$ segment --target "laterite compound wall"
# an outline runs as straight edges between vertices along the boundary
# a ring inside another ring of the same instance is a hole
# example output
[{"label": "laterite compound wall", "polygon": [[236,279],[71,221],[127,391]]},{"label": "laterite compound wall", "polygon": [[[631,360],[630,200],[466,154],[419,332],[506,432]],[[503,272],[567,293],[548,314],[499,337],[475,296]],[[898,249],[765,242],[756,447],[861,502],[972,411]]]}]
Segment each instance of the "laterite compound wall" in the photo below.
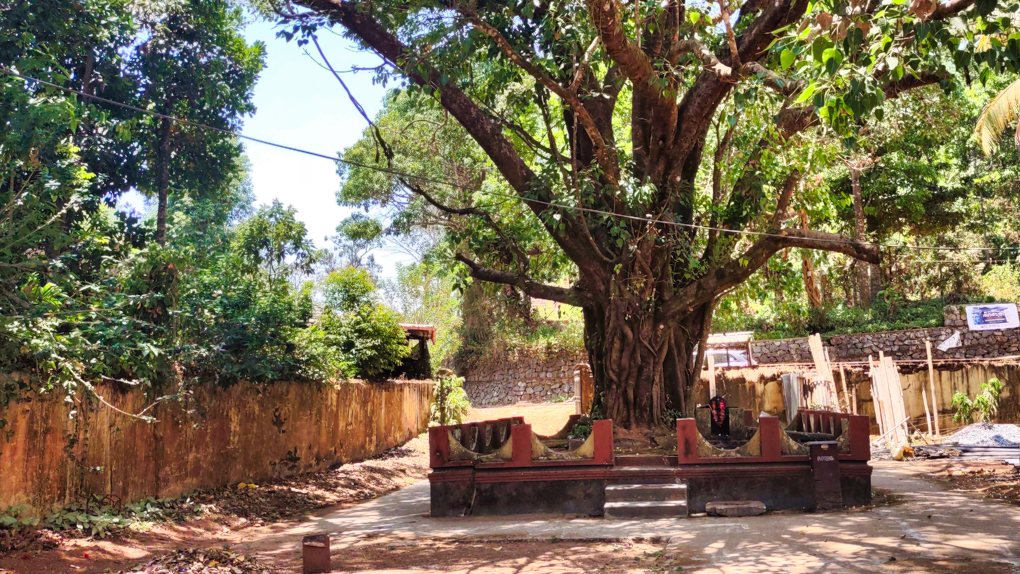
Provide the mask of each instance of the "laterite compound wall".
[{"label": "laterite compound wall", "polygon": [[[149,412],[158,420],[150,424],[118,413],[94,401],[71,419],[68,404],[55,394],[25,397],[0,410],[5,425],[0,429],[0,510],[13,505],[28,505],[40,514],[94,494],[125,503],[149,497],[173,497],[198,489],[285,476],[324,469],[332,465],[365,459],[409,440],[427,429],[433,384],[427,381],[327,384],[303,382],[282,382],[265,385],[239,384],[224,389],[210,385],[197,388],[185,404],[165,401]],[[120,410],[137,413],[149,403],[139,390],[123,391],[100,385],[97,392]]]}]

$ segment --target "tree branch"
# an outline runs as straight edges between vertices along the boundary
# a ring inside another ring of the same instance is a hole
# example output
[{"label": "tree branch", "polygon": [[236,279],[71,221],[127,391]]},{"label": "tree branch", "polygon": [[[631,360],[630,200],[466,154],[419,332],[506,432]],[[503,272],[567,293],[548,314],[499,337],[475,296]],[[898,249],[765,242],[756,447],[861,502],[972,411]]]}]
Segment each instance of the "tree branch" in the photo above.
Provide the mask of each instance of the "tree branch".
[{"label": "tree branch", "polygon": [[740,256],[711,270],[705,275],[685,287],[666,303],[660,311],[661,320],[669,320],[681,314],[692,312],[696,307],[712,300],[716,295],[741,283],[764,265],[771,256],[783,249],[794,247],[841,253],[860,260],[876,263],[881,259],[877,245],[856,240],[836,234],[810,230],[788,228],[773,231],[759,239]]},{"label": "tree branch", "polygon": [[[391,32],[385,28],[368,12],[365,5],[343,0],[295,0],[295,2],[321,14],[340,24],[416,84],[429,87],[438,92],[440,104],[458,121],[485,152],[510,186],[539,219],[548,233],[572,260],[578,262],[582,272],[600,274],[600,269],[584,265],[588,249],[569,231],[582,224],[571,215],[534,199],[550,202],[554,199],[550,191],[527,164],[511,142],[502,132],[501,128],[471,98],[455,85],[445,81],[436,69],[421,61]],[[561,233],[556,226],[549,224],[547,214],[555,210],[567,224],[568,233]]]},{"label": "tree branch", "polygon": [[688,38],[677,42],[676,47],[680,54],[687,53],[693,54],[702,64],[705,69],[713,73],[720,78],[729,78],[734,75],[732,66],[722,63],[717,56],[700,41],[695,38]]},{"label": "tree branch", "polygon": [[[709,128],[712,115],[735,83],[731,78],[719,75],[707,68],[698,77],[689,91],[685,94],[680,106],[679,126],[674,137],[674,144],[682,161],[694,148],[695,142],[700,141]],[[737,53],[741,61],[747,63],[757,62],[767,53],[766,48],[773,39],[775,31],[801,18],[807,7],[807,0],[779,0],[761,4],[765,6],[756,17],[752,15],[758,12],[759,3],[752,0],[741,9],[740,20],[754,18],[737,38]],[[743,28],[738,20],[737,29]]]},{"label": "tree branch", "polygon": [[[455,8],[478,30],[490,38],[510,61],[526,72],[568,104],[574,112],[595,147],[596,158],[610,183],[614,185],[619,184],[620,170],[615,151],[606,141],[588,110],[579,97],[577,92],[563,86],[538,66],[527,59],[515,49],[500,31],[480,18],[476,12],[459,4]],[[589,51],[594,51],[594,45]]]},{"label": "tree branch", "polygon": [[637,85],[644,85],[655,76],[655,70],[650,59],[641,49],[630,42],[623,28],[619,0],[586,0],[587,8],[604,46],[612,59],[619,64],[621,70],[627,78]]},{"label": "tree branch", "polygon": [[577,94],[590,67],[590,62],[599,44],[599,38],[595,37],[590,44],[578,65],[571,83],[568,89],[571,93]]},{"label": "tree branch", "polygon": [[484,281],[514,286],[520,289],[532,297],[560,302],[580,307],[590,305],[590,297],[587,292],[575,287],[569,288],[558,287],[537,282],[524,276],[484,267],[462,253],[457,253],[454,258],[468,266],[472,277]]},{"label": "tree branch", "polygon": [[445,204],[426,191],[422,187],[412,183],[404,178],[399,178],[402,184],[416,194],[420,196],[429,204],[443,212],[451,215],[466,216],[474,216],[479,218],[500,237],[501,241],[513,252],[521,269],[526,270],[529,259],[526,254],[519,246],[494,219],[490,213],[473,206],[462,208],[456,208]]},{"label": "tree branch", "polygon": [[975,4],[975,0],[952,0],[938,5],[933,14],[931,19],[944,19],[962,12]]}]

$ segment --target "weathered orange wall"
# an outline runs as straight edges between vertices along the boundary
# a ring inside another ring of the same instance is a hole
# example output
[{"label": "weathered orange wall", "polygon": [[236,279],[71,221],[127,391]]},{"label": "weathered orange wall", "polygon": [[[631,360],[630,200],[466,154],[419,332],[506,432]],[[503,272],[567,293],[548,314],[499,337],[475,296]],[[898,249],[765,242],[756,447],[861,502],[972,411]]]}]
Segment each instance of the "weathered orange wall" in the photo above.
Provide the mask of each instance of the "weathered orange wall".
[{"label": "weathered orange wall", "polygon": [[[94,494],[125,502],[151,497],[172,497],[199,489],[323,469],[333,464],[365,459],[408,440],[427,429],[433,383],[422,381],[407,382],[326,384],[283,382],[261,386],[240,384],[224,389],[211,386],[197,388],[186,404],[162,403],[151,412],[159,422],[147,423],[127,417],[97,403],[79,414],[88,434],[75,450],[90,470],[82,474],[68,456],[66,446],[76,426],[68,415],[69,405],[54,395],[38,396],[11,403],[0,415],[7,423],[0,430],[0,508],[25,503],[39,512],[73,502],[83,495]],[[109,387],[99,387],[98,393],[123,411],[137,412],[148,404],[140,391],[121,392]]]}]

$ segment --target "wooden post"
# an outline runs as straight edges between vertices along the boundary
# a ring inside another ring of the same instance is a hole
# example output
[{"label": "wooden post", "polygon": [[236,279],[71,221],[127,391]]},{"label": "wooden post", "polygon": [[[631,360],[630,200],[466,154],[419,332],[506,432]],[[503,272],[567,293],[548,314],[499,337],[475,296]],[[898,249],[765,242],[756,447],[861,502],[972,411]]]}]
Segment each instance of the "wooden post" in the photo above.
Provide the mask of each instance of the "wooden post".
[{"label": "wooden post", "polygon": [[929,379],[932,408],[932,412],[934,419],[935,436],[940,436],[940,428],[938,402],[936,392],[934,381],[934,374],[931,344],[930,340],[926,339],[925,341]]},{"label": "wooden post", "polygon": [[927,398],[927,394],[924,386],[921,382],[921,387],[922,401],[924,405],[928,434],[931,435],[933,434],[933,429],[931,416]]},{"label": "wooden post", "polygon": [[843,365],[839,363],[839,370],[844,399],[846,404],[846,412],[856,414],[855,405],[851,401],[851,397],[847,385]]},{"label": "wooden post", "polygon": [[871,390],[873,405],[875,412],[876,420],[878,423],[880,435],[885,435],[887,431],[886,427],[885,412],[882,397],[884,391],[881,384],[881,374],[878,368],[873,361],[873,357],[869,354],[869,365],[871,384]]},{"label": "wooden post", "polygon": [[709,400],[716,396],[715,364],[714,355],[708,355],[707,357],[709,385]]},{"label": "wooden post", "polygon": [[835,383],[831,361],[829,353],[829,348],[823,348],[825,361],[826,375],[828,389],[831,394],[831,405],[834,411],[840,411],[839,393]]}]

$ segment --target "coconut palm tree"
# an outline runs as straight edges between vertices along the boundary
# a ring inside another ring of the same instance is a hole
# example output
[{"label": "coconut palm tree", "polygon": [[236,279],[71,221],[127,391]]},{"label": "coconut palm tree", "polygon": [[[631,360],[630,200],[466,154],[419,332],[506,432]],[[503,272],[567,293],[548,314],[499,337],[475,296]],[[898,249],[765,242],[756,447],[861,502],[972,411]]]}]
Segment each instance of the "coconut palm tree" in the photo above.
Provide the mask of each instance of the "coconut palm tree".
[{"label": "coconut palm tree", "polygon": [[1002,132],[1012,124],[1016,122],[1014,140],[1019,156],[1020,154],[1020,105],[1020,79],[1017,79],[998,94],[987,104],[978,119],[975,131],[984,153],[989,156],[994,152],[998,145]]}]

